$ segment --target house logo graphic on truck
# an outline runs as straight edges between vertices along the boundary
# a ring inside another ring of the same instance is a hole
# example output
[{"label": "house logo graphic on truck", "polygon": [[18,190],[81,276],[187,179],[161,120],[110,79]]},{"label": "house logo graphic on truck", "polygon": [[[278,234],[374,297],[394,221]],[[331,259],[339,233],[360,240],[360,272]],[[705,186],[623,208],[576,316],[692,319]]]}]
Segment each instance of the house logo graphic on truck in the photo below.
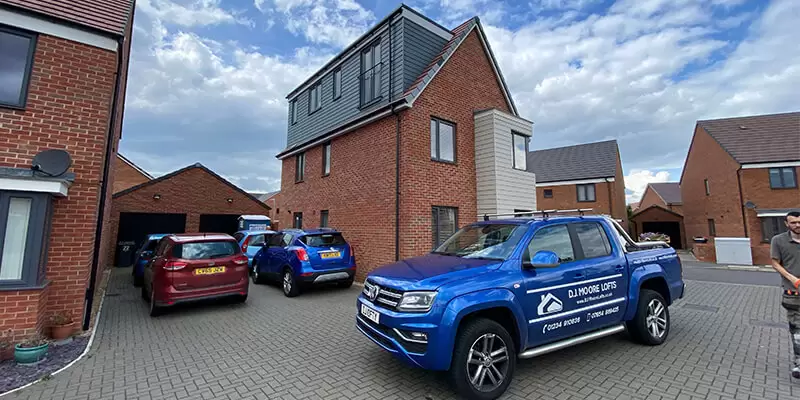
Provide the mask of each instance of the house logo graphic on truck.
[{"label": "house logo graphic on truck", "polygon": [[537,310],[539,315],[544,315],[559,312],[563,310],[563,302],[551,293],[546,294],[541,296],[541,300],[538,306]]}]

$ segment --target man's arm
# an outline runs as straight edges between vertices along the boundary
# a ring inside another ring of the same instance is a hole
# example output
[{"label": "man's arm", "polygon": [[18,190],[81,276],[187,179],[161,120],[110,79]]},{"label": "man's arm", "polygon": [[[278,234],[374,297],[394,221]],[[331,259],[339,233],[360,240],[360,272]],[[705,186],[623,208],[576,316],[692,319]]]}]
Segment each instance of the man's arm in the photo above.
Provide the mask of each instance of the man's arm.
[{"label": "man's arm", "polygon": [[777,236],[772,239],[770,248],[772,266],[777,272],[790,282],[791,282],[796,289],[800,286],[800,279],[799,279],[784,268],[781,262],[780,250],[776,240]]}]

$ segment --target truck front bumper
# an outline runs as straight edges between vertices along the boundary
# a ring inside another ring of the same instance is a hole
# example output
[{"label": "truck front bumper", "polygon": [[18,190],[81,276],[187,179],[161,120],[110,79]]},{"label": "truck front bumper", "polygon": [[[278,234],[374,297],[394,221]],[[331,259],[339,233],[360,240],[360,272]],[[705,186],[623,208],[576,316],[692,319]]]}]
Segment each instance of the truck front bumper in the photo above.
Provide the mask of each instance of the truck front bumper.
[{"label": "truck front bumper", "polygon": [[[446,370],[450,367],[440,360],[449,360],[450,357],[440,357],[435,353],[440,349],[444,350],[444,346],[439,346],[439,325],[429,322],[434,319],[431,313],[400,313],[377,306],[368,300],[360,296],[357,301],[356,320],[356,326],[359,331],[385,350],[391,353],[397,358],[412,366],[430,370]],[[377,323],[361,313],[362,305],[379,314]]]}]

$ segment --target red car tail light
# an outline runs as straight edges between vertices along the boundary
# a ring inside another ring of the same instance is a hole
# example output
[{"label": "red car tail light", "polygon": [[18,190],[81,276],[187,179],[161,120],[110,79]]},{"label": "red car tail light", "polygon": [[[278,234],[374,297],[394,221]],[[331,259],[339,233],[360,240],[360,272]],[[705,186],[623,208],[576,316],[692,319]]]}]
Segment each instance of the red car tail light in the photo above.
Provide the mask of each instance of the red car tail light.
[{"label": "red car tail light", "polygon": [[304,249],[300,248],[294,250],[296,254],[298,259],[301,261],[309,261],[309,257],[307,251]]},{"label": "red car tail light", "polygon": [[249,235],[244,241],[241,247],[243,252],[246,252],[249,245],[249,242],[251,238]]},{"label": "red car tail light", "polygon": [[179,270],[184,268],[188,265],[186,262],[174,261],[169,261],[164,265],[164,269],[170,271],[174,271]]},{"label": "red car tail light", "polygon": [[239,265],[244,265],[248,263],[248,257],[244,255],[237,255],[233,260],[234,264]]}]

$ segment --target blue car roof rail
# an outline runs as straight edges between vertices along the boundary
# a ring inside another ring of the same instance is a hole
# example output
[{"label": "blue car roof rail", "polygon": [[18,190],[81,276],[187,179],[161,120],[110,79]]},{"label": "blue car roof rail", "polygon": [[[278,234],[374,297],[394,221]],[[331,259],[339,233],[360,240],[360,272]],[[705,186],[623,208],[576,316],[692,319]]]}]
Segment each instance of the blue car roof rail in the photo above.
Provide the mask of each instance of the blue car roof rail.
[{"label": "blue car roof rail", "polygon": [[492,218],[502,217],[523,218],[529,218],[531,219],[539,217],[543,219],[548,219],[551,214],[562,215],[576,214],[582,217],[587,213],[591,213],[594,210],[591,208],[585,208],[581,209],[566,209],[560,210],[556,209],[525,212],[506,213],[496,214],[484,214],[483,221],[488,221]]}]

